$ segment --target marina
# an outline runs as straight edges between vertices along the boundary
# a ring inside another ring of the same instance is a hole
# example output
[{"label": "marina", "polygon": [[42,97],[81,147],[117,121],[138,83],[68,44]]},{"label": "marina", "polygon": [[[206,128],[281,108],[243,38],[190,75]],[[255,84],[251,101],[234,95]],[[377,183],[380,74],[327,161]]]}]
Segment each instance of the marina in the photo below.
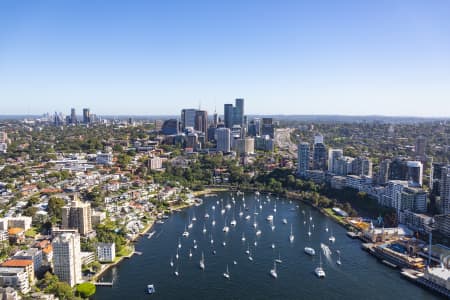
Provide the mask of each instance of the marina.
[{"label": "marina", "polygon": [[[301,298],[316,299],[380,299],[384,298],[437,299],[435,295],[403,279],[399,273],[379,263],[361,248],[361,242],[347,237],[345,229],[333,225],[334,244],[329,241],[330,233],[325,230],[331,226],[329,219],[306,205],[281,198],[257,196],[253,193],[242,195],[221,193],[216,196],[205,198],[202,205],[190,207],[169,217],[164,224],[156,224],[151,230],[159,233],[151,239],[140,239],[134,247],[144,255],[134,257],[105,272],[101,281],[114,282],[112,287],[98,287],[95,299],[120,299],[126,297],[134,299],[148,299],[146,288],[150,281],[159,291],[150,297],[156,299],[297,299]],[[188,237],[182,237],[186,224],[190,223],[194,216],[204,216],[207,212],[211,218],[199,218],[193,224]],[[304,254],[305,247],[317,248],[320,252],[312,256]],[[247,209],[253,216],[248,219],[237,213]],[[222,229],[235,219],[237,224],[226,231]],[[229,202],[234,204],[222,214],[220,208],[225,207]],[[273,214],[273,224],[265,219]],[[289,225],[283,226],[285,218]],[[315,227],[308,228],[313,221]],[[206,227],[208,234],[202,233]],[[296,237],[291,242],[290,235]],[[211,223],[215,219],[216,227]],[[213,209],[214,204],[219,210]]]}]

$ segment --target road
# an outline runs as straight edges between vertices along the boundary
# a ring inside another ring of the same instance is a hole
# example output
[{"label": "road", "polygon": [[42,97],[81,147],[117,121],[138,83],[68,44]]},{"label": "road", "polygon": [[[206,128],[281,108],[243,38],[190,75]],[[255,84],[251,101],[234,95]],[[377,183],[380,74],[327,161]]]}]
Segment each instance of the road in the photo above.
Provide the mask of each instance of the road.
[{"label": "road", "polygon": [[275,134],[275,142],[277,146],[282,153],[286,153],[289,157],[294,158],[298,157],[297,156],[297,145],[293,144],[291,140],[291,133],[295,130],[292,128],[283,128],[279,129],[276,129]]}]

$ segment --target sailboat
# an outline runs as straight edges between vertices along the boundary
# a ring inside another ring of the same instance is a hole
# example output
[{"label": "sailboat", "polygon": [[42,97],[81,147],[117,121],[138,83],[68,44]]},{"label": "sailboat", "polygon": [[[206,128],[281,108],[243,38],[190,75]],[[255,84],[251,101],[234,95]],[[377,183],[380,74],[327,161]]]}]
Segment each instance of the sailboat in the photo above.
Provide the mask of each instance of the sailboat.
[{"label": "sailboat", "polygon": [[337,265],[341,265],[342,263],[341,262],[340,255],[340,251],[339,250],[335,251],[338,253],[338,258],[336,262]]},{"label": "sailboat", "polygon": [[272,243],[271,248],[274,249],[275,249],[275,245],[276,244]]},{"label": "sailboat", "polygon": [[276,279],[278,277],[276,269],[276,263],[274,260],[274,265],[273,269],[270,270],[270,275],[274,278]]},{"label": "sailboat", "polygon": [[243,231],[241,240],[244,242],[245,242],[246,238],[245,239],[245,235]]},{"label": "sailboat", "polygon": [[196,240],[193,240],[193,248],[196,249],[197,249],[198,245],[197,247],[197,243]]},{"label": "sailboat", "polygon": [[187,229],[185,225],[185,229],[182,235],[184,237],[189,237],[189,231],[188,233]]},{"label": "sailboat", "polygon": [[188,229],[191,229],[193,227],[193,223],[189,220]]},{"label": "sailboat", "polygon": [[310,212],[309,216],[309,220],[312,221],[312,217]]},{"label": "sailboat", "polygon": [[213,227],[216,225],[216,221],[215,220],[214,214],[213,213],[213,218],[212,223],[211,223]]},{"label": "sailboat", "polygon": [[179,266],[178,263],[175,272],[174,270],[174,275],[178,277],[179,275]]},{"label": "sailboat", "polygon": [[177,252],[175,258],[176,256],[177,261],[179,258],[179,252],[177,247]]},{"label": "sailboat", "polygon": [[248,257],[249,261],[253,261],[253,258],[250,251],[249,252]]},{"label": "sailboat", "polygon": [[254,218],[253,227],[256,228],[257,227],[256,216],[254,216]]},{"label": "sailboat", "polygon": [[214,242],[212,235],[212,234],[211,232],[210,239],[210,243],[213,244]]},{"label": "sailboat", "polygon": [[277,260],[276,258],[275,261],[276,263],[280,263],[281,265],[282,262],[281,257],[279,252],[279,256]]},{"label": "sailboat", "polygon": [[195,215],[195,213],[194,211],[192,220],[193,222],[197,221],[197,219]]},{"label": "sailboat", "polygon": [[169,263],[172,268],[174,264],[173,259],[171,256],[170,262],[171,263]]},{"label": "sailboat", "polygon": [[229,231],[229,227],[227,225],[226,218],[224,224],[225,222],[225,224],[223,228],[223,232],[227,233]]},{"label": "sailboat", "polygon": [[192,250],[190,248],[189,253],[189,258],[192,258]]},{"label": "sailboat", "polygon": [[331,234],[329,238],[329,241],[333,243],[335,242],[336,238],[334,237],[332,229],[331,230]]},{"label": "sailboat", "polygon": [[248,249],[244,252],[249,255],[250,253],[249,243],[247,248]]},{"label": "sailboat", "polygon": [[223,277],[227,278],[225,279],[230,279],[230,275],[228,267],[228,264],[226,270],[226,271],[227,272],[223,273]]},{"label": "sailboat", "polygon": [[275,202],[273,210],[275,213],[277,211],[276,204],[276,202]]},{"label": "sailboat", "polygon": [[[239,217],[242,217],[243,215],[242,207],[240,207]],[[244,203],[244,205],[245,205],[245,204]]]},{"label": "sailboat", "polygon": [[202,257],[199,263],[199,265],[200,269],[204,270],[205,269],[204,254],[202,251]]},{"label": "sailboat", "polygon": [[325,231],[326,232],[330,231],[329,230],[327,225],[326,224]]},{"label": "sailboat", "polygon": [[294,241],[294,237],[292,229],[292,223],[291,226],[291,231],[289,237],[289,239],[291,243]]},{"label": "sailboat", "polygon": [[202,231],[203,233],[204,235],[207,231],[205,223]]},{"label": "sailboat", "polygon": [[321,253],[320,256],[320,261],[319,268],[318,266],[315,270],[316,277],[317,276],[320,278],[324,278],[326,275],[322,267],[322,262]]},{"label": "sailboat", "polygon": [[233,208],[233,218],[231,222],[230,223],[231,226],[235,227],[237,224],[237,222],[235,218],[235,213]]},{"label": "sailboat", "polygon": [[207,219],[210,217],[209,213],[205,213],[204,218]]},{"label": "sailboat", "polygon": [[181,249],[181,243],[179,238],[178,241],[178,248]]},{"label": "sailboat", "polygon": [[311,236],[312,232],[311,234],[311,225],[309,224],[308,232],[308,236]]}]

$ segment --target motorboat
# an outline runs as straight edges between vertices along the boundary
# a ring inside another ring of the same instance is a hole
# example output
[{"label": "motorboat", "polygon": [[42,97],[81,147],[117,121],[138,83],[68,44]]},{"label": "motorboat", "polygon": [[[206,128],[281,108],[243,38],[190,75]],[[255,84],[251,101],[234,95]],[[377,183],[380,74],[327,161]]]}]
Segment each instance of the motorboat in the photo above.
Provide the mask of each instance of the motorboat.
[{"label": "motorboat", "polygon": [[153,284],[149,284],[148,286],[147,284],[147,288],[148,294],[154,294],[156,292],[155,288]]},{"label": "motorboat", "polygon": [[315,254],[315,250],[313,248],[309,247],[305,247],[304,250],[305,253],[311,256],[314,256]]}]

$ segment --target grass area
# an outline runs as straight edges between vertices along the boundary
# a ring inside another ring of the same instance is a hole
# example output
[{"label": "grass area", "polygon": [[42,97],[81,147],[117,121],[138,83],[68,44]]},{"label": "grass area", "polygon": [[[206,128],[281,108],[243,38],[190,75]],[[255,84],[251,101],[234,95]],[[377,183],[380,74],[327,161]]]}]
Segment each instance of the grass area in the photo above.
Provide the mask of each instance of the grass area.
[{"label": "grass area", "polygon": [[127,246],[123,247],[120,251],[119,250],[116,254],[117,257],[121,257],[128,256],[132,254],[134,250],[133,248],[129,246]]},{"label": "grass area", "polygon": [[34,238],[38,233],[36,228],[34,227],[32,227],[25,232],[25,236],[28,237]]}]

